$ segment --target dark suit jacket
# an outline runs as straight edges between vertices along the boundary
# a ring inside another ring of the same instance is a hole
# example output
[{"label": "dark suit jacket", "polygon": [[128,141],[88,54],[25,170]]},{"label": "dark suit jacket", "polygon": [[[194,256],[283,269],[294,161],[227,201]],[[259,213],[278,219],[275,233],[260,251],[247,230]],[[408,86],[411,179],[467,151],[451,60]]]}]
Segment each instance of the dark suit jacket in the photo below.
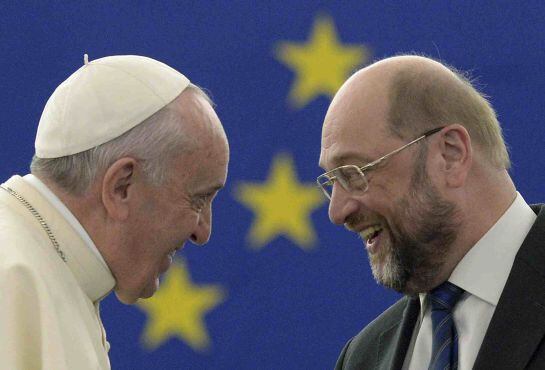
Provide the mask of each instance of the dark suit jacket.
[{"label": "dark suit jacket", "polygon": [[[517,254],[508,279],[486,333],[474,365],[475,370],[491,369],[498,370],[534,369],[545,370],[545,205],[531,206],[538,216],[535,222]],[[404,360],[420,310],[419,298],[406,296],[397,302],[366,327],[343,348],[335,369],[355,370],[365,369],[398,370],[402,368]]]}]

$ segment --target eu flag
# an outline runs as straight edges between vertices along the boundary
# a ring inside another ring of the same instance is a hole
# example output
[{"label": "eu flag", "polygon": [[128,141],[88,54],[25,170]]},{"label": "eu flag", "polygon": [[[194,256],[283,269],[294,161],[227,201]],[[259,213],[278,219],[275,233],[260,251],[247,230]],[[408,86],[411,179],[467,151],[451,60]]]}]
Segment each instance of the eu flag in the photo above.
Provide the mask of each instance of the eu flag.
[{"label": "eu flag", "polygon": [[545,137],[543,93],[545,82],[545,32],[543,25],[544,4],[537,2],[392,2],[347,0],[342,2],[312,1],[271,2],[229,1],[3,2],[0,6],[0,75],[2,119],[0,123],[0,174],[3,181],[13,174],[28,174],[36,127],[45,102],[57,85],[83,64],[84,52],[91,60],[108,55],[129,54],[149,56],[173,67],[210,92],[230,142],[231,158],[227,185],[215,201],[212,240],[203,248],[187,245],[162,279],[161,287],[154,297],[125,307],[112,294],[100,306],[110,345],[112,369],[275,369],[332,369],[343,344],[399,297],[374,283],[362,241],[342,228],[329,223],[326,200],[316,186],[322,121],[330,101],[343,82],[355,71],[376,59],[404,52],[416,52],[442,60],[478,77],[477,85],[490,96],[501,120],[514,164],[511,175],[528,203],[543,200]]}]

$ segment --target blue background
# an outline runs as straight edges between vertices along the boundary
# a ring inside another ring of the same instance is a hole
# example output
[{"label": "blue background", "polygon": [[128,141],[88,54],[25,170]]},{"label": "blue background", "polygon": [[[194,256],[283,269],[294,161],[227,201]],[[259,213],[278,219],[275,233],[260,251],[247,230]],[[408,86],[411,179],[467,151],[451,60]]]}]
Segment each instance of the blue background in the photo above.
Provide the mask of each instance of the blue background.
[{"label": "blue background", "polygon": [[513,162],[511,173],[520,192],[529,203],[543,200],[544,139],[545,37],[544,22],[545,4],[541,2],[473,1],[378,2],[356,1],[330,2],[317,1],[265,2],[236,1],[76,2],[0,2],[0,113],[0,177],[3,181],[14,173],[26,174],[32,154],[35,131],[45,102],[57,85],[83,64],[83,52],[92,59],[115,54],[135,54],[153,57],[185,73],[194,82],[210,90],[227,133],[232,150],[228,184],[215,202],[214,234],[206,248],[187,247],[178,255],[184,262],[195,286],[220,285],[226,290],[226,300],[204,315],[204,323],[212,344],[207,351],[195,350],[179,337],[173,336],[153,350],[146,349],[141,342],[147,313],[137,307],[121,305],[112,294],[101,304],[102,315],[112,347],[110,354],[113,369],[331,369],[343,344],[396,299],[396,294],[376,285],[372,278],[362,243],[357,237],[329,223],[326,202],[308,215],[318,239],[312,249],[304,249],[282,234],[258,250],[249,247],[247,236],[256,215],[235,198],[237,186],[243,183],[266,183],[274,158],[281,152],[292,156],[299,181],[310,185],[321,171],[317,165],[322,121],[331,97],[322,95],[295,109],[287,97],[297,74],[274,55],[280,42],[307,43],[318,15],[328,16],[334,23],[340,43],[366,46],[374,59],[412,50],[439,58],[478,77],[478,86],[488,94],[502,124]]}]

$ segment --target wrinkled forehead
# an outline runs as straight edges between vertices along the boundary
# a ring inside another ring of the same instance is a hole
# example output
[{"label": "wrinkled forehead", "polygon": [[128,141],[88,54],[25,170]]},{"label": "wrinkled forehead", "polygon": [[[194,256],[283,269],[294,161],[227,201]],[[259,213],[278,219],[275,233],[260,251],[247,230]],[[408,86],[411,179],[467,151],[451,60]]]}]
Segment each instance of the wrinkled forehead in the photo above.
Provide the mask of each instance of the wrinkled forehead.
[{"label": "wrinkled forehead", "polygon": [[226,166],[229,160],[229,147],[226,135],[220,120],[215,111],[207,100],[200,95],[189,90],[186,95],[182,97],[178,108],[186,137],[192,144],[192,148],[189,161],[189,165],[199,167],[208,167],[216,164],[220,169]]},{"label": "wrinkled forehead", "polygon": [[384,140],[388,138],[386,101],[376,96],[360,96],[356,99],[350,96],[345,96],[333,101],[326,115],[322,131],[322,142],[320,158],[320,166],[326,170],[344,164],[365,164],[375,159],[374,155],[380,152],[380,147]]},{"label": "wrinkled forehead", "polygon": [[203,191],[207,189],[218,189],[224,186],[226,181],[229,161],[229,149],[226,140],[219,136],[213,136],[197,145],[194,150],[183,156],[179,166],[180,172],[183,172],[188,179],[188,190],[192,192]]},{"label": "wrinkled forehead", "polygon": [[201,161],[206,162],[207,167],[209,165],[217,167],[222,167],[226,166],[229,160],[229,146],[226,134],[220,121],[217,115],[211,106],[205,101],[206,105],[199,116],[199,122],[195,125],[193,133],[197,142],[197,155]]},{"label": "wrinkled forehead", "polygon": [[375,160],[382,151],[385,141],[385,136],[381,129],[375,129],[377,126],[372,126],[373,129],[365,129],[361,126],[341,125],[338,130],[333,130],[322,139],[325,144],[322,147],[320,155],[320,166],[327,170],[343,165],[352,164],[362,166]]},{"label": "wrinkled forehead", "polygon": [[184,91],[180,96],[179,104],[176,107],[184,122],[186,129],[190,131],[192,135],[216,135],[225,136],[224,130],[218,117],[215,111],[208,101],[208,100],[196,92],[190,90],[188,91]]}]

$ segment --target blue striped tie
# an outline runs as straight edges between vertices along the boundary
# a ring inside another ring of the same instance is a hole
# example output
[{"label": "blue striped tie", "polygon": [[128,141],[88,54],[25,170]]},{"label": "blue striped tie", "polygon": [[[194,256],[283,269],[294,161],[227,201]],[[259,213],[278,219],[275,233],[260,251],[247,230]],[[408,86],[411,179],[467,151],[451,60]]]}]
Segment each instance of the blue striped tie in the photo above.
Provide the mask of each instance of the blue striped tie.
[{"label": "blue striped tie", "polygon": [[452,314],[452,310],[464,291],[460,288],[448,282],[446,282],[433,289],[429,294],[431,301],[432,312],[431,313],[433,328],[433,334],[432,357],[428,370],[456,370],[458,366],[458,337],[454,323]]}]

